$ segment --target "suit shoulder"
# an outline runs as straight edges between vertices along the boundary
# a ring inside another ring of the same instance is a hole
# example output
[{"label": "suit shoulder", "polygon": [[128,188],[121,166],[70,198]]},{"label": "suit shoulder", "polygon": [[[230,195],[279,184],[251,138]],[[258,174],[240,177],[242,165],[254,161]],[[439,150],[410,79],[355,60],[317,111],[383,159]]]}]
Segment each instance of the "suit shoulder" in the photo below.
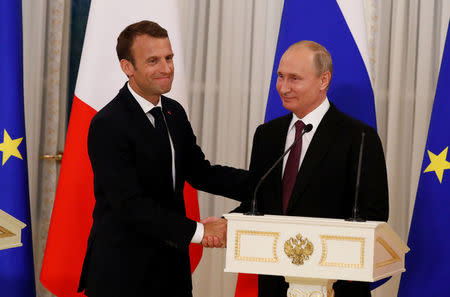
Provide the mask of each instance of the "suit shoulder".
[{"label": "suit shoulder", "polygon": [[162,103],[163,109],[164,110],[169,113],[176,113],[180,114],[187,119],[187,115],[185,110],[181,104],[177,101],[173,99],[169,98],[165,96],[161,96]]},{"label": "suit shoulder", "polygon": [[339,118],[340,123],[343,127],[341,128],[357,132],[361,132],[363,131],[365,132],[377,134],[376,130],[374,128],[359,120],[350,116],[339,110],[335,107],[329,111],[334,112],[335,112],[337,117]]},{"label": "suit shoulder", "polygon": [[341,133],[341,137],[350,137],[355,143],[359,143],[363,132],[365,135],[366,143],[373,145],[374,147],[378,147],[383,152],[382,143],[380,138],[376,130],[372,127],[363,122],[348,115],[340,111],[334,107],[334,116],[337,120],[336,124],[339,125],[338,133]]},{"label": "suit shoulder", "polygon": [[165,96],[161,96],[163,107],[167,106],[169,109],[169,107],[173,109],[185,111],[183,107],[178,101]]},{"label": "suit shoulder", "polygon": [[121,114],[123,114],[124,107],[119,95],[115,97],[107,104],[95,114],[91,122],[91,125],[95,123],[100,121],[103,122],[112,123],[120,121]]},{"label": "suit shoulder", "polygon": [[292,114],[288,114],[274,119],[258,126],[257,131],[264,132],[268,131],[272,132],[273,131],[278,133],[289,124],[292,118]]}]

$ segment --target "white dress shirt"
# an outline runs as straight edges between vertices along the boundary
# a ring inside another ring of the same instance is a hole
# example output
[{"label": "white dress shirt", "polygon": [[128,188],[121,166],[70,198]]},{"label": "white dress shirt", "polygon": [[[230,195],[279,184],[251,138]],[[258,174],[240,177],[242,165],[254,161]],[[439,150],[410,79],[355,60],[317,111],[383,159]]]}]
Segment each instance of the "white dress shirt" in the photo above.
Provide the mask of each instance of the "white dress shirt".
[{"label": "white dress shirt", "polygon": [[[154,107],[160,107],[162,110],[161,98],[159,98],[158,103],[155,105],[138,94],[130,87],[129,83],[126,84],[130,92],[138,103],[142,109],[153,126],[155,126],[155,119],[150,112]],[[197,222],[197,227],[191,242],[196,243],[200,243],[203,237],[204,233],[204,228],[203,224]],[[175,189],[175,154],[173,144],[169,130],[168,131],[169,139],[171,148],[172,160],[172,169],[173,185],[173,189]],[[164,112],[163,115],[164,117]]]},{"label": "white dress shirt", "polygon": [[[302,138],[302,146],[298,170],[299,170],[305,155],[317,128],[325,114],[329,110],[330,104],[327,97],[316,109],[315,109],[304,117],[305,118],[299,119],[294,113],[288,129],[285,146],[285,151],[291,146],[295,139],[296,130],[294,125],[297,120],[301,120],[305,125],[312,124],[313,128],[310,132],[304,134]],[[286,164],[290,152],[283,158],[282,177],[283,177]]]}]

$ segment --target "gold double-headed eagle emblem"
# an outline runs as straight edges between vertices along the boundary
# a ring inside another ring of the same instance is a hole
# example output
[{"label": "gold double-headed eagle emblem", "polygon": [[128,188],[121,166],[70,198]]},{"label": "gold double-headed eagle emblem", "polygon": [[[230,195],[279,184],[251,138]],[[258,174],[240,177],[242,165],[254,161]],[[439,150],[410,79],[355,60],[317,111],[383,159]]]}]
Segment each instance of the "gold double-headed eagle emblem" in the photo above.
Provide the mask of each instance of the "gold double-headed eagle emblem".
[{"label": "gold double-headed eagle emblem", "polygon": [[298,265],[303,265],[304,261],[308,260],[314,251],[314,247],[311,241],[310,241],[305,237],[304,239],[301,234],[297,234],[295,238],[292,237],[285,242],[284,246],[284,250],[287,256],[291,259],[293,264]]}]

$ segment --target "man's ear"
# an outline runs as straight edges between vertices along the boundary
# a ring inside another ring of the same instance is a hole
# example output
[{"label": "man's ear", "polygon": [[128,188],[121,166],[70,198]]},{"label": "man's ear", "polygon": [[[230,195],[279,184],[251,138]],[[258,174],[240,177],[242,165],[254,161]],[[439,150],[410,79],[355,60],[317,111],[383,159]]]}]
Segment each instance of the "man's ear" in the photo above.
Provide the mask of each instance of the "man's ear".
[{"label": "man's ear", "polygon": [[134,73],[134,69],[135,71],[133,64],[129,61],[125,59],[121,59],[120,61],[120,65],[122,70],[127,76],[128,77],[132,76]]},{"label": "man's ear", "polygon": [[320,89],[322,90],[326,90],[328,87],[330,83],[331,79],[331,73],[329,71],[325,71],[321,74],[320,78],[321,80],[321,84]]}]

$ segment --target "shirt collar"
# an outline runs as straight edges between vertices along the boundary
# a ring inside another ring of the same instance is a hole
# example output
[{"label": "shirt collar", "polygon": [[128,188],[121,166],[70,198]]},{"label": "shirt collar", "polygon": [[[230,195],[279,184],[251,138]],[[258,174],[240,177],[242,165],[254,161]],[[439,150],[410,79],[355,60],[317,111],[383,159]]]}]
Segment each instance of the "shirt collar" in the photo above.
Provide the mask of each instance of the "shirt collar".
[{"label": "shirt collar", "polygon": [[127,84],[128,89],[132,95],[138,103],[144,112],[144,113],[148,113],[151,109],[158,106],[162,108],[161,100],[161,96],[159,99],[157,104],[155,105],[138,94],[130,87],[129,82]]},{"label": "shirt collar", "polygon": [[322,119],[328,110],[330,106],[330,104],[328,98],[326,97],[324,101],[317,107],[311,112],[301,119],[299,118],[293,113],[293,116],[291,122],[289,126],[289,131],[294,128],[294,125],[297,120],[301,120],[305,125],[310,124],[314,125],[313,126],[311,133],[313,135],[316,129],[320,123]]}]

